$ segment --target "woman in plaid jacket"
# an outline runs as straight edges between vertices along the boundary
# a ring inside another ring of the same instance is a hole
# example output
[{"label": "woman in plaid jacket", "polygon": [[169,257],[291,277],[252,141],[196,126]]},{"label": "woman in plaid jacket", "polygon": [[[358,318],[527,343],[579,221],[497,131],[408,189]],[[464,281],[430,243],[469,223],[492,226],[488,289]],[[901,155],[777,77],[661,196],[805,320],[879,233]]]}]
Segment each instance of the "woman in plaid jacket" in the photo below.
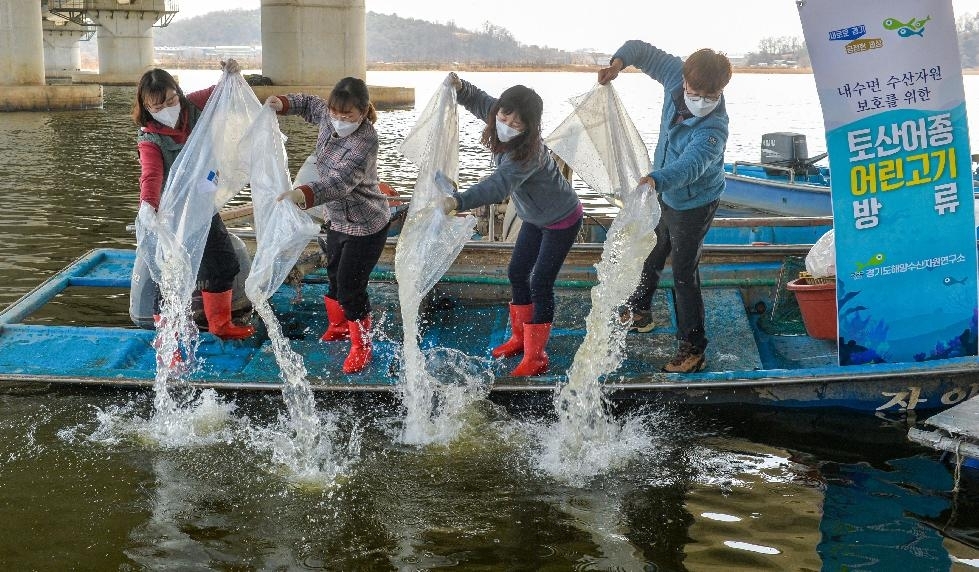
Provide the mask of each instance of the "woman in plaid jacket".
[{"label": "woman in plaid jacket", "polygon": [[326,243],[328,286],[325,302],[329,325],[321,341],[351,340],[351,348],[343,366],[345,373],[355,373],[364,369],[371,359],[371,308],[367,293],[369,277],[383,250],[390,220],[388,197],[380,191],[377,170],[378,136],[373,126],[377,118],[365,81],[347,76],[336,84],[327,100],[314,95],[294,94],[271,96],[265,102],[280,115],[295,114],[320,128],[315,150],[317,178],[282,194],[278,200],[289,199],[304,209],[321,205],[325,207],[328,228]]}]

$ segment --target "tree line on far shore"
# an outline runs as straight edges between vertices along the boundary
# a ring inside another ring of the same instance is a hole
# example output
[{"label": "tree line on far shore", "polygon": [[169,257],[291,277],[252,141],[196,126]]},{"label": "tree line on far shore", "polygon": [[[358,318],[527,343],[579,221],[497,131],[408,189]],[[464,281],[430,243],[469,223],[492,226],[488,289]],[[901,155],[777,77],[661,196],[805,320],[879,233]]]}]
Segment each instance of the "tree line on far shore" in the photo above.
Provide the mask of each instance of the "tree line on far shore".
[{"label": "tree line on far shore", "polygon": [[[608,55],[585,50],[571,52],[542,46],[520,44],[506,28],[486,22],[481,30],[469,30],[459,27],[453,22],[442,24],[411,18],[367,12],[366,25],[367,60],[369,64],[472,64],[489,65],[504,64],[553,66],[572,65],[602,65],[607,62]],[[155,46],[259,46],[261,42],[260,10],[238,10],[209,13],[185,20],[179,20],[155,31]],[[746,53],[738,65],[754,68],[810,67],[810,61],[804,40],[796,36],[766,37],[759,42],[758,51]],[[962,15],[957,20],[958,39],[963,69],[979,68],[979,13]]]},{"label": "tree line on far shore", "polygon": [[[751,67],[776,67],[787,62],[794,62],[799,67],[810,67],[810,61],[804,40],[797,37],[770,37],[762,40],[759,44],[757,52],[752,52],[745,55],[744,65]],[[956,24],[962,69],[974,69],[979,68],[979,13],[962,15],[957,18]]]},{"label": "tree line on far shore", "polygon": [[[541,46],[520,44],[505,28],[486,22],[481,30],[474,31],[461,28],[453,23],[439,24],[417,19],[367,12],[366,25],[367,63],[435,63],[496,64],[503,63],[553,65],[596,64],[596,57],[587,51],[570,52]],[[154,42],[157,47],[197,46],[257,46],[261,44],[260,10],[239,10],[209,13],[185,20],[179,20],[154,31]]]}]

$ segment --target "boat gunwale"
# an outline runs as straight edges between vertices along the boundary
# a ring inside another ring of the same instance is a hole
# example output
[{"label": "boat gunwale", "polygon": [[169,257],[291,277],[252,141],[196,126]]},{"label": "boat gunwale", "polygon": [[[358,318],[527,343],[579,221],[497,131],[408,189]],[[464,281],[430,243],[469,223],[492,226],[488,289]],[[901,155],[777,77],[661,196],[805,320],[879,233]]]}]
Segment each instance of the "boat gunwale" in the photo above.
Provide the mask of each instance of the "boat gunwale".
[{"label": "boat gunwale", "polygon": [[[794,182],[780,181],[744,174],[737,174],[725,171],[725,178],[727,179],[754,185],[759,185],[773,187],[795,191],[825,195],[831,195],[831,187],[826,185],[822,185],[806,182]],[[823,217],[803,217],[806,218],[825,218]]]},{"label": "boat gunwale", "polygon": [[[956,376],[979,373],[979,363],[974,355],[943,360],[949,362],[930,368],[926,366],[908,368],[906,363],[870,364],[846,366],[847,372],[827,373],[832,367],[797,369],[777,369],[744,371],[758,375],[747,378],[734,378],[738,370],[682,374],[657,372],[634,377],[629,381],[602,381],[601,385],[605,394],[611,397],[620,392],[666,390],[759,389],[797,385],[861,383],[878,380],[894,381],[924,375]],[[153,387],[154,379],[122,377],[106,378],[81,376],[63,377],[41,374],[1,373],[0,384],[26,382],[77,385],[136,387]],[[491,384],[489,393],[528,393],[552,391],[561,384],[566,376],[551,375],[521,382],[508,376],[502,377],[503,382]],[[190,379],[185,382],[193,387],[227,390],[280,390],[285,386],[281,381],[259,382],[243,382],[227,380],[204,380]],[[314,383],[309,385],[314,392],[375,392],[386,393],[396,389],[398,384]],[[922,364],[936,362],[916,362]]]}]

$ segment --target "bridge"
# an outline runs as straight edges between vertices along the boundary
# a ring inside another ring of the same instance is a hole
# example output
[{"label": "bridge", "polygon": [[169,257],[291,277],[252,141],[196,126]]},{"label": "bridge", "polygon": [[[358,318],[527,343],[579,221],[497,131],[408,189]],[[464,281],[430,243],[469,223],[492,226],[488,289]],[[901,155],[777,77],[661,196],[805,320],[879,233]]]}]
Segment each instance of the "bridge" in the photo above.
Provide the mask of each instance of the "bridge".
[{"label": "bridge", "polygon": [[[0,0],[4,17],[0,17],[0,111],[69,110],[102,107],[102,85],[134,85],[145,71],[153,67],[153,28],[168,25],[179,10],[177,0]],[[255,91],[260,100],[273,93],[302,92],[326,96],[338,79],[348,76],[366,78],[366,12],[364,0],[261,0],[261,24],[263,51],[263,74],[273,80],[274,86],[256,86]],[[414,91],[408,88],[370,86],[371,96],[378,108],[414,105]],[[78,42],[98,38],[99,73],[80,71],[80,53]]]}]

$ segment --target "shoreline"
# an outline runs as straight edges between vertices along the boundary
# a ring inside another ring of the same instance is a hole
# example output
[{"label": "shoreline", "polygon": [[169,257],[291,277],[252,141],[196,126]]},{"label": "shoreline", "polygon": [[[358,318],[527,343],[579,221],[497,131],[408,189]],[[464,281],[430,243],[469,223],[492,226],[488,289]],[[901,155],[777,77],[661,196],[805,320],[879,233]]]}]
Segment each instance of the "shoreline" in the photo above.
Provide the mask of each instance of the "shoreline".
[{"label": "shoreline", "polygon": [[[475,63],[470,64],[458,63],[404,62],[393,63],[373,62],[367,64],[367,71],[436,71],[477,72],[555,72],[594,73],[604,65],[601,64],[497,64]],[[215,62],[210,60],[170,61],[156,61],[154,65],[168,69],[209,70],[215,69]],[[812,74],[811,68],[765,68],[734,66],[733,71],[737,74]],[[241,61],[243,69],[261,69],[261,62]],[[625,68],[621,73],[642,73],[636,67]],[[94,71],[83,68],[81,71]]]},{"label": "shoreline", "polygon": [[[444,64],[420,63],[370,63],[366,66],[368,71],[451,71],[474,72],[499,71],[504,72],[563,72],[594,73],[604,65],[597,64],[592,65],[582,64],[462,64],[458,63]],[[812,74],[812,68],[767,68],[741,67],[737,66],[733,68],[734,73],[785,74]],[[637,68],[630,66],[619,73],[643,73]]]},{"label": "shoreline", "polygon": [[[407,63],[403,62],[395,63],[374,62],[367,64],[367,71],[436,71],[477,72],[553,72],[594,73],[603,66],[599,64],[592,65],[582,64],[486,64],[476,63],[472,64],[452,63],[441,64],[431,63]],[[771,74],[810,75],[814,72],[811,67],[786,68],[776,68],[733,66],[733,74]],[[153,64],[168,69],[208,70],[215,69],[214,62],[209,60],[205,61],[196,60],[194,61],[158,61]],[[961,69],[962,75],[979,75],[979,68]],[[251,69],[261,69],[260,62],[249,62],[242,68]],[[643,73],[636,68],[630,66],[619,73]],[[95,70],[83,69],[79,71],[97,71]]]}]

